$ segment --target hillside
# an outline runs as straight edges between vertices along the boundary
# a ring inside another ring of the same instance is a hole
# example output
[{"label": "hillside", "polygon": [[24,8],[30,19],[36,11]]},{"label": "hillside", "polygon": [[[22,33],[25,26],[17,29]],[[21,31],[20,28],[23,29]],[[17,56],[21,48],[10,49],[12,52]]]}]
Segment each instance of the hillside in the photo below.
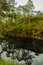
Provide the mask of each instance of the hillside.
[{"label": "hillside", "polygon": [[27,37],[39,39],[43,40],[43,17],[25,17],[20,19],[19,19],[15,21],[15,23],[11,21],[7,22],[4,24],[4,28],[2,32],[2,34],[14,37],[14,36],[21,37]]}]

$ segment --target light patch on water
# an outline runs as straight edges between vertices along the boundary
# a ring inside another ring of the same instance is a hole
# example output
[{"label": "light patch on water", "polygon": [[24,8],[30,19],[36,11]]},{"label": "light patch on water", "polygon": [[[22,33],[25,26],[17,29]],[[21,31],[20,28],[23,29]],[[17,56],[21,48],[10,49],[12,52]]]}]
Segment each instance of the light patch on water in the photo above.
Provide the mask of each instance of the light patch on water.
[{"label": "light patch on water", "polygon": [[3,52],[1,56],[4,60],[11,60],[9,59],[11,58],[6,56],[6,52]]},{"label": "light patch on water", "polygon": [[32,65],[43,65],[43,54],[38,55],[36,58],[34,58]]}]

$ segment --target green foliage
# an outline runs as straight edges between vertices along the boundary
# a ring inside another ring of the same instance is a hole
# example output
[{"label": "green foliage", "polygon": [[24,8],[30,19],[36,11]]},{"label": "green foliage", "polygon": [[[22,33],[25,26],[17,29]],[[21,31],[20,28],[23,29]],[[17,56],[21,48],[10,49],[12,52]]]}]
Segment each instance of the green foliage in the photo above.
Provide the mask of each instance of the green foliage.
[{"label": "green foliage", "polygon": [[29,1],[25,4],[27,5],[22,6],[20,5],[17,9],[20,14],[22,12],[24,16],[29,15],[31,15],[34,8],[33,1],[31,0],[27,0]]},{"label": "green foliage", "polygon": [[[28,34],[28,37],[32,37],[35,38],[33,37],[38,38],[42,38],[43,40],[43,17],[39,17],[35,16],[36,17],[24,17],[20,19],[21,18],[14,19],[16,18],[10,18],[4,23],[5,22],[0,22],[0,37],[2,40],[5,36],[3,35],[12,35],[10,36],[14,35],[13,36],[18,34],[24,37],[26,35],[27,36]],[[16,34],[15,35],[15,33],[16,33]]]},{"label": "green foliage", "polygon": [[[9,0],[10,1],[3,0],[4,1],[1,0],[0,3],[1,3],[0,6],[1,4],[0,11],[1,9],[0,18],[0,37],[1,39],[5,38],[5,35],[9,35],[14,36],[15,35],[19,35],[24,37],[25,36],[31,37],[35,38],[33,37],[38,38],[42,38],[43,40],[43,13],[42,13],[39,11],[38,10],[36,17],[35,15],[33,16],[30,14],[29,14],[31,10],[31,14],[32,13],[34,6],[32,1],[30,0],[28,0],[27,4],[23,6],[15,7],[14,4],[15,6],[14,2],[15,4],[15,0],[11,0],[13,1]],[[20,12],[23,11],[23,13]],[[11,4],[12,2],[12,6]],[[24,16],[25,14],[25,18]],[[6,5],[7,5],[7,6],[6,7]],[[13,9],[13,7],[14,7],[14,8]],[[9,9],[9,10],[8,11],[8,9]],[[42,16],[41,17],[41,15],[42,15]]]},{"label": "green foliage", "polygon": [[[23,17],[25,18],[18,19],[14,22],[10,20],[9,19],[7,23],[6,21],[4,28],[4,32],[2,33],[13,35],[11,34],[15,35],[15,31],[18,35],[18,33],[22,35],[23,34],[28,34],[28,36],[36,37],[37,36],[42,37],[40,33],[43,32],[43,19],[39,17],[30,17],[30,21],[29,22],[29,17]],[[30,36],[30,34],[31,34],[31,35]]]},{"label": "green foliage", "polygon": [[1,59],[0,61],[0,65],[22,65],[20,64],[19,64],[9,60],[10,61],[6,61]]}]

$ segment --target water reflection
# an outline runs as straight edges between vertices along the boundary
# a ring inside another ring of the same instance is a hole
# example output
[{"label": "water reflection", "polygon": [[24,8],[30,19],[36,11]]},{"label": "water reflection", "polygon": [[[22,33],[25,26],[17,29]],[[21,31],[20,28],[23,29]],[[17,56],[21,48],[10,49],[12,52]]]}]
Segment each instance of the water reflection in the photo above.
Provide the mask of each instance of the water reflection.
[{"label": "water reflection", "polygon": [[[34,52],[30,51],[29,51],[29,55],[31,55],[35,57],[36,58],[32,58],[33,62],[32,61],[32,65],[43,65],[43,54],[39,54],[37,57]],[[6,56],[6,53],[8,52],[3,52],[1,56],[4,60],[8,59],[6,60],[11,60],[11,58]],[[18,63],[22,63],[21,64],[26,62],[24,60],[18,61],[16,57],[14,60],[14,61]],[[23,49],[20,49],[19,52],[19,57],[22,57],[22,53]],[[15,58],[18,52],[17,48],[16,50],[15,48],[16,53],[14,54]],[[0,53],[2,51],[1,46],[0,44]],[[24,51],[28,52],[27,50]]]},{"label": "water reflection", "polygon": [[43,65],[43,54],[40,54],[34,58],[32,65]]},{"label": "water reflection", "polygon": [[[14,49],[14,53],[13,57],[15,62],[24,63],[26,62],[27,63],[31,62],[30,63],[32,62],[32,56],[36,57],[35,56],[35,53],[30,51],[25,50],[27,49],[22,50],[24,49]],[[1,55],[1,56],[4,60],[8,59],[6,60],[11,60],[11,57],[7,57],[6,54],[7,52],[4,51]],[[1,48],[1,44],[0,47],[0,52],[2,49]],[[10,53],[10,55],[11,55],[11,54]]]}]

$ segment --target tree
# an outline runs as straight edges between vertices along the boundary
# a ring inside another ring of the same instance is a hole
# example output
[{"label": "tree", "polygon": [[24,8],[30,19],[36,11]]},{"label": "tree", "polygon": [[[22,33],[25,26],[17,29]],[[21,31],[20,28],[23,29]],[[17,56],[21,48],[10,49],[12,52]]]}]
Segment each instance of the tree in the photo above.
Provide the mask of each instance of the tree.
[{"label": "tree", "polygon": [[31,15],[32,11],[33,11],[34,7],[32,0],[28,0],[27,4],[23,6],[20,5],[18,8],[19,12],[21,12],[25,15]]},{"label": "tree", "polygon": [[4,10],[2,11],[6,11],[6,10],[8,11],[12,8],[10,7],[14,7],[15,3],[15,0],[0,0],[0,9]]},{"label": "tree", "polygon": [[43,16],[43,12],[39,11],[37,11],[36,14],[38,16]]},{"label": "tree", "polygon": [[0,0],[0,13],[1,11],[0,16],[5,17],[10,13],[12,13],[15,9],[15,0]]}]

